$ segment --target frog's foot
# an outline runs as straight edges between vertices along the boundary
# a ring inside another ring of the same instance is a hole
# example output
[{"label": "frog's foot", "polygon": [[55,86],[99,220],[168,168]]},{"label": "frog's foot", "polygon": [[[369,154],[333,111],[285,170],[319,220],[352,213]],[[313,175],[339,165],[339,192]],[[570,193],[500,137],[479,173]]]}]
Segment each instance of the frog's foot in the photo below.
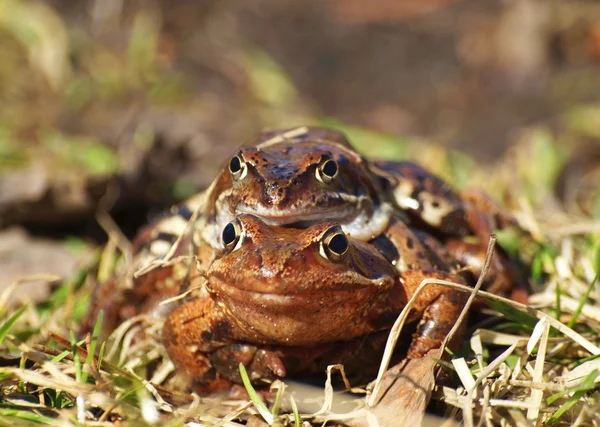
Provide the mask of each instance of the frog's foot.
[{"label": "frog's foot", "polygon": [[210,354],[210,361],[220,374],[232,381],[241,384],[242,380],[239,367],[240,363],[244,366],[249,377],[253,384],[264,384],[286,376],[286,370],[283,362],[281,352],[244,343],[235,343],[219,348]]},{"label": "frog's foot", "polygon": [[491,235],[495,229],[502,229],[510,227],[519,227],[515,218],[505,209],[483,192],[479,190],[471,189],[460,192],[460,197],[464,204],[466,221],[471,231],[482,241],[482,245],[486,245]]},{"label": "frog's foot", "polygon": [[[508,297],[519,302],[526,303],[527,301],[528,290],[527,281],[524,274],[502,249],[497,246],[494,251],[490,268],[482,287],[486,291],[502,296]],[[469,271],[475,279],[481,275],[485,260],[487,249],[478,244],[470,243],[460,240],[449,240],[446,244],[448,251],[463,265],[467,267]]]},{"label": "frog's foot", "polygon": [[188,373],[190,377],[200,382],[211,383],[215,380],[218,385],[222,383],[221,377],[214,372],[208,354],[213,351],[231,342],[232,327],[211,298],[199,298],[181,306],[170,314],[165,322],[163,333],[164,344],[170,358],[178,369]]},{"label": "frog's foot", "polygon": [[[407,355],[412,359],[421,358],[431,350],[439,347],[457,321],[468,297],[467,293],[439,284],[432,283],[427,285],[419,295],[413,306],[413,311],[417,313],[423,313]],[[424,279],[437,279],[462,284],[466,283],[461,277],[442,271],[424,271],[414,270],[401,275],[409,295],[413,293]]]}]

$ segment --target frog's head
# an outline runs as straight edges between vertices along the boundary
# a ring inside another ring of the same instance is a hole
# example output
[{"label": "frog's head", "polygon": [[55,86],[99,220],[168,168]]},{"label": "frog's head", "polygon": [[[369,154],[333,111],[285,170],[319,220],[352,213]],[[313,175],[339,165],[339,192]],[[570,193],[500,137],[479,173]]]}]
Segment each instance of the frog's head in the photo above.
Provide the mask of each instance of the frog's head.
[{"label": "frog's head", "polygon": [[370,173],[365,160],[350,148],[342,133],[310,127],[305,134],[284,138],[286,131],[272,132],[273,137],[267,139],[261,135],[258,144],[243,148],[229,159],[217,181],[207,204],[207,210],[211,216],[218,232],[238,214],[254,214],[270,225],[297,225],[303,227],[321,221],[330,220],[338,222],[354,236],[366,240],[383,229],[389,219],[389,210],[382,206],[382,192],[379,180]]},{"label": "frog's head", "polygon": [[305,229],[287,228],[269,225],[252,215],[240,215],[223,228],[222,237],[225,250],[213,263],[208,271],[209,288],[240,325],[272,340],[282,340],[294,345],[325,340],[337,331],[344,330],[344,322],[352,323],[389,292],[396,280],[396,270],[374,248],[362,242],[350,239],[337,223],[328,221],[315,224]]}]

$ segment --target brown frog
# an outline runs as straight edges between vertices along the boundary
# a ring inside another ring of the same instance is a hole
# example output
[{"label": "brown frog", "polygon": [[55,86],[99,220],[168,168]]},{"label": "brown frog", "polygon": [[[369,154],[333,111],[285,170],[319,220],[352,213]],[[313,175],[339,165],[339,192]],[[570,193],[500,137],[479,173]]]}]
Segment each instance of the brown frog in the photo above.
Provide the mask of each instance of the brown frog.
[{"label": "brown frog", "polygon": [[[224,227],[222,234],[224,250],[207,269],[207,295],[185,303],[170,314],[164,328],[165,346],[175,365],[195,379],[204,393],[226,388],[239,379],[236,360],[244,363],[255,382],[285,376],[288,371],[311,365],[312,358],[326,354],[344,354],[343,343],[389,328],[423,279],[434,278],[464,283],[461,277],[440,269],[442,261],[402,222],[393,220],[386,231],[396,248],[398,256],[392,264],[374,246],[348,236],[339,224],[327,220],[302,229],[269,225],[255,216],[241,215]],[[408,357],[419,358],[429,350],[438,347],[456,320],[465,301],[465,294],[437,285],[430,285],[419,295],[408,320],[421,320],[408,351]]]}]

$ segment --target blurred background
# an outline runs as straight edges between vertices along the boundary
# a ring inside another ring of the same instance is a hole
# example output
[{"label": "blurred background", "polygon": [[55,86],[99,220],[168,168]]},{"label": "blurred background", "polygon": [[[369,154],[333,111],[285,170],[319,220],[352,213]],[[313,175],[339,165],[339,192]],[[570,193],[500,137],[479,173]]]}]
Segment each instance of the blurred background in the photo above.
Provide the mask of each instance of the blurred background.
[{"label": "blurred background", "polygon": [[[598,198],[582,197],[570,190],[573,186],[595,194],[600,134],[600,2],[593,0],[310,0],[198,1],[136,0],[59,1],[0,0],[0,264],[6,281],[38,271],[72,272],[90,242],[100,242],[106,237],[94,214],[108,211],[128,236],[162,209],[206,186],[235,148],[265,128],[320,125],[345,129],[359,150],[368,155],[415,159],[460,186],[473,182],[473,174],[499,169],[510,159],[525,166],[523,174],[536,170],[564,202],[567,193],[580,213],[591,216],[600,212]],[[535,185],[527,190],[535,200],[544,198]]]}]

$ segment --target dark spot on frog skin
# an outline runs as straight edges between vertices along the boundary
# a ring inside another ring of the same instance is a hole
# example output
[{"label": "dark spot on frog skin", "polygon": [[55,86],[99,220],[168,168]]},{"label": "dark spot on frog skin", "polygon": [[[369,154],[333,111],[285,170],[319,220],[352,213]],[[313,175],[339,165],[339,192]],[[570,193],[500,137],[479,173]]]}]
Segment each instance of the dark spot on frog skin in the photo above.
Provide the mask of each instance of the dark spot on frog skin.
[{"label": "dark spot on frog skin", "polygon": [[183,204],[176,206],[172,208],[172,213],[180,216],[186,220],[187,221],[190,219],[193,214],[193,210],[192,212],[187,205]]},{"label": "dark spot on frog skin", "polygon": [[399,259],[400,255],[396,247],[388,237],[384,235],[381,235],[371,240],[369,243],[376,247],[383,256],[391,263]]},{"label": "dark spot on frog skin", "polygon": [[205,342],[218,341],[224,339],[230,338],[232,330],[230,323],[224,320],[220,320],[215,322],[211,329],[202,332],[202,340],[207,341]]},{"label": "dark spot on frog skin", "polygon": [[216,380],[217,378],[217,374],[215,369],[211,367],[201,378],[195,380],[194,383],[202,384],[207,382]]},{"label": "dark spot on frog skin", "polygon": [[413,249],[414,247],[414,242],[412,238],[410,236],[406,241],[406,247],[409,249]]},{"label": "dark spot on frog skin", "polygon": [[214,336],[218,339],[230,338],[231,337],[232,329],[231,325],[228,321],[222,320],[216,322],[213,328],[213,330]]}]

